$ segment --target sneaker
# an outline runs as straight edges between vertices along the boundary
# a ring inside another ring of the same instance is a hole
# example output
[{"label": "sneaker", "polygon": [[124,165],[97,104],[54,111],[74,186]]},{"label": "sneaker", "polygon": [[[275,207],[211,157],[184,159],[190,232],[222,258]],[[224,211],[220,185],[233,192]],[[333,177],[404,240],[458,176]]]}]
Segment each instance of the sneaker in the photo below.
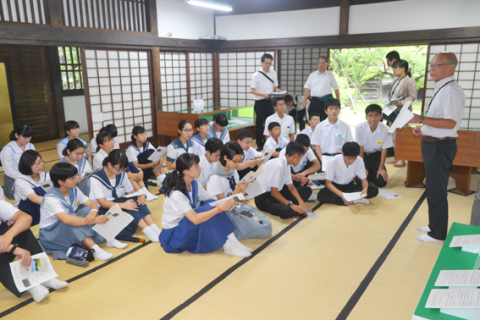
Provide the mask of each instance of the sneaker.
[{"label": "sneaker", "polygon": [[262,147],[257,147],[256,151],[260,152],[264,150],[263,149]]},{"label": "sneaker", "polygon": [[148,180],[147,183],[148,186],[152,186],[155,187],[159,185],[155,182],[157,180]]},{"label": "sneaker", "polygon": [[370,204],[369,200],[366,199],[366,198],[363,198],[359,199],[355,201],[354,202],[354,203],[359,204],[364,204],[368,205]]}]

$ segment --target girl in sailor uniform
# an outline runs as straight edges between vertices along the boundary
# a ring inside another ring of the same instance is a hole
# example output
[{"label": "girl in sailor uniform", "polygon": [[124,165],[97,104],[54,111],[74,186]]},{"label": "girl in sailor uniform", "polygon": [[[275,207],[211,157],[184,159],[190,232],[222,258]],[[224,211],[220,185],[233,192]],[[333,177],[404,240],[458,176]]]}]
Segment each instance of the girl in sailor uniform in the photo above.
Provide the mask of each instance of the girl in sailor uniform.
[{"label": "girl in sailor uniform", "polygon": [[[111,149],[120,149],[120,146],[119,141],[117,137],[118,133],[117,127],[113,124],[109,124],[104,127],[102,127],[99,131],[99,133],[106,132],[104,133],[109,133],[114,142],[114,147]],[[90,142],[90,148],[92,156],[93,158],[96,154],[98,149],[98,144],[96,141],[98,134],[94,136],[94,137]]]},{"label": "girl in sailor uniform", "polygon": [[181,120],[178,125],[177,129],[178,133],[178,137],[172,143],[168,145],[167,152],[167,168],[170,170],[176,170],[176,160],[181,154],[186,153],[193,153],[194,149],[193,143],[190,139],[193,133],[193,127],[190,121],[186,120]]},{"label": "girl in sailor uniform", "polygon": [[[83,139],[79,138],[80,132],[79,126],[78,122],[72,120],[70,121],[65,122],[64,126],[65,134],[66,138],[65,138],[58,143],[57,144],[57,150],[60,160],[64,157],[63,152],[67,145],[70,140],[76,139],[80,140],[84,145],[88,144]],[[85,154],[85,158],[90,157],[91,153],[88,149]]]},{"label": "girl in sailor uniform", "polygon": [[226,115],[222,113],[218,114],[213,117],[213,123],[210,127],[210,134],[214,137],[216,137],[220,139],[225,145],[229,140],[230,142],[230,137],[228,127],[227,129],[228,124],[228,120]]},{"label": "girl in sailor uniform", "polygon": [[198,132],[190,139],[193,143],[194,147],[194,149],[193,153],[197,155],[200,158],[206,153],[205,146],[206,143],[212,136],[209,131],[210,131],[209,121],[208,120],[203,118],[198,118],[200,119],[195,120],[195,128]]},{"label": "girl in sailor uniform", "polygon": [[69,163],[76,167],[78,171],[77,176],[77,187],[81,190],[83,194],[88,196],[90,192],[90,179],[84,179],[86,174],[90,173],[92,170],[91,166],[84,156],[85,152],[85,145],[78,139],[71,139],[67,144],[66,148],[62,151],[64,158],[59,162]]}]

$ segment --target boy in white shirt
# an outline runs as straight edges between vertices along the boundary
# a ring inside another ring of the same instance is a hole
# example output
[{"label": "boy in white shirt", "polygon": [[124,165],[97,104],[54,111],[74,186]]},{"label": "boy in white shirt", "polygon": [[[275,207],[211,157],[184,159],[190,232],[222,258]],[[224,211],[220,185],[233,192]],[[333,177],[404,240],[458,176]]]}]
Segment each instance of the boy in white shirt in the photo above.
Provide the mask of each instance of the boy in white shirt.
[{"label": "boy in white shirt", "polygon": [[272,158],[275,158],[279,156],[280,151],[288,145],[289,141],[288,139],[284,138],[281,134],[281,127],[279,123],[277,122],[271,122],[268,126],[268,131],[270,135],[270,136],[266,141],[264,146],[264,150],[273,149],[276,151],[272,154]]},{"label": "boy in white shirt", "polygon": [[310,126],[308,127],[307,127],[300,132],[302,134],[307,134],[311,141],[312,140],[313,134],[317,125],[320,123],[320,115],[317,113],[311,113],[313,114],[309,114],[309,118],[308,122]]},{"label": "boy in white shirt", "polygon": [[262,154],[256,150],[251,146],[253,138],[252,132],[246,129],[241,129],[237,135],[237,140],[238,144],[242,147],[244,155],[243,162],[238,165],[237,171],[241,180],[247,173],[251,171],[255,171],[262,162],[263,164]]},{"label": "boy in white shirt", "polygon": [[265,127],[264,131],[265,139],[268,139],[269,134],[270,135],[268,127],[270,123],[275,122],[280,123],[282,136],[286,139],[290,141],[294,141],[294,135],[296,132],[296,128],[294,118],[285,113],[286,105],[284,97],[278,97],[274,102],[274,108],[277,112],[267,118],[265,123]]},{"label": "boy in white shirt", "polygon": [[220,139],[214,137],[209,139],[205,144],[205,152],[200,158],[199,164],[201,168],[201,172],[199,177],[197,179],[198,183],[206,190],[207,188],[208,178],[210,174],[215,168],[217,166],[220,155],[220,151],[224,144]]},{"label": "boy in white shirt", "polygon": [[382,119],[382,107],[376,104],[371,104],[365,109],[366,117],[366,122],[361,123],[356,126],[356,139],[360,147],[360,157],[364,160],[367,173],[367,180],[380,188],[386,186],[388,179],[388,175],[385,167],[385,163],[387,155],[387,149],[393,146],[393,136],[388,132],[389,127],[380,122]]},{"label": "boy in white shirt", "polygon": [[[364,163],[362,158],[358,157],[360,150],[360,146],[355,142],[346,142],[342,148],[342,154],[335,156],[333,160],[329,164],[326,172],[326,187],[320,190],[317,199],[322,203],[328,203],[340,205],[350,205],[356,203],[345,200],[343,193],[361,192],[362,195],[365,194],[367,199],[372,198],[378,195],[378,188],[374,186],[369,186],[367,179]],[[356,202],[361,203],[369,204],[368,200],[362,198]]]}]

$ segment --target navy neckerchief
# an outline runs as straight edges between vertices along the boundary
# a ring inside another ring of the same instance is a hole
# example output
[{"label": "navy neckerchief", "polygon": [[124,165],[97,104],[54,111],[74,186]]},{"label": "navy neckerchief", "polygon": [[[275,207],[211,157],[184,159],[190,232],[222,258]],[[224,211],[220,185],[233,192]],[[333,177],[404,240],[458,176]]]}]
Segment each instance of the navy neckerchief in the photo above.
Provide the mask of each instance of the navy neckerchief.
[{"label": "navy neckerchief", "polygon": [[229,185],[233,193],[233,190],[234,192],[236,186],[235,175],[235,170],[230,170],[230,174],[229,175],[221,165],[217,165],[212,171],[209,176],[208,179],[213,176],[216,175],[226,178],[229,182]]},{"label": "navy neckerchief", "polygon": [[[224,127],[221,132],[220,137],[219,139],[223,141],[223,140],[228,132],[228,131],[227,127]],[[214,128],[214,124],[210,125],[210,133],[213,137],[217,137],[216,132]]]},{"label": "navy neckerchief", "polygon": [[96,173],[91,177],[96,179],[102,183],[106,188],[112,191],[112,196],[116,199],[118,199],[118,196],[116,192],[117,187],[121,184],[125,176],[124,172],[120,173],[122,174],[116,175],[116,178],[115,187],[112,186],[109,179],[106,174],[105,169],[106,168],[103,168]]},{"label": "navy neckerchief", "polygon": [[[199,133],[196,134],[190,139],[193,140],[198,143],[202,146],[205,146],[205,143],[201,137]],[[207,141],[212,137],[211,133],[207,133]]]},{"label": "navy neckerchief", "polygon": [[142,146],[142,150],[137,146],[136,141],[132,141],[131,146],[133,146],[135,149],[136,150],[140,152],[140,153],[145,152],[148,148],[148,143],[150,142],[146,141]]},{"label": "navy neckerchief", "polygon": [[200,201],[198,201],[198,184],[196,180],[193,180],[191,184],[192,194],[192,198],[190,198],[190,193],[189,193],[187,188],[186,192],[186,196],[189,201],[191,205],[192,209],[196,209],[198,207],[197,204],[198,203],[199,205]]},{"label": "navy neckerchief", "polygon": [[53,197],[59,200],[62,204],[65,207],[69,210],[68,214],[75,214],[75,207],[77,200],[77,191],[78,191],[77,187],[68,190],[69,196],[69,198],[68,203],[66,200],[64,196],[61,191],[57,188],[56,187],[52,187],[49,191],[47,191],[44,197],[44,202],[47,197]]},{"label": "navy neckerchief", "polygon": [[188,150],[192,147],[193,149],[193,144],[191,140],[187,140],[187,143],[186,148],[182,141],[181,141],[179,137],[178,137],[171,143],[174,145],[175,149],[182,148],[184,149],[186,153],[190,152]]},{"label": "navy neckerchief", "polygon": [[[82,174],[84,170],[86,163],[86,159],[83,157],[77,162],[78,170],[77,176],[82,176]],[[60,162],[70,163],[67,159],[66,157],[65,157],[61,159]]]}]

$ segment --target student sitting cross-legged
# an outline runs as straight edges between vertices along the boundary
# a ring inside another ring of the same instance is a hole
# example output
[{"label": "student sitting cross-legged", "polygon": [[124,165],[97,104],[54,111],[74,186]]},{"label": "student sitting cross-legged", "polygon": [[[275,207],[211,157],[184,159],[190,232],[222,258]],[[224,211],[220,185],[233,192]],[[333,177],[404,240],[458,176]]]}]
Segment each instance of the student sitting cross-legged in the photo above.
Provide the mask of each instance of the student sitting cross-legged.
[{"label": "student sitting cross-legged", "polygon": [[[212,172],[209,178],[207,189],[212,196],[218,200],[223,199],[228,196],[242,193],[245,196],[248,184],[244,183],[238,184],[240,179],[236,169],[242,160],[243,154],[243,150],[238,143],[234,141],[230,141],[222,147],[220,155],[219,164]],[[251,238],[264,238],[271,234],[272,228],[270,221],[264,215],[260,213],[252,207],[246,204],[242,204],[233,208],[226,213],[236,227],[234,232],[237,239],[241,240]]]},{"label": "student sitting cross-legged", "polygon": [[243,150],[244,155],[243,162],[238,165],[237,170],[240,180],[247,174],[251,171],[256,171],[259,164],[263,163],[262,154],[254,149],[251,145],[252,144],[253,136],[252,132],[247,129],[241,129],[237,135],[237,141]]},{"label": "student sitting cross-legged", "polygon": [[308,120],[309,126],[304,129],[299,133],[303,134],[307,134],[311,141],[313,137],[313,132],[314,132],[316,127],[320,122],[320,115],[317,113],[311,113],[309,114],[309,118]]},{"label": "student sitting cross-legged", "polygon": [[[159,237],[162,248],[168,253],[180,253],[186,251],[193,253],[206,253],[213,252],[223,247],[226,254],[242,257],[250,256],[252,250],[237,240],[234,234],[235,227],[224,212],[239,204],[233,201],[225,200],[219,206],[213,207],[208,204],[212,202],[210,194],[195,181],[200,175],[199,157],[193,154],[184,153],[176,159],[176,169],[172,172],[166,188],[162,219],[163,229]],[[201,201],[206,201],[202,206]]]},{"label": "student sitting cross-legged", "polygon": [[[325,188],[321,189],[317,199],[322,203],[328,203],[340,205],[350,205],[355,203],[346,200],[343,193],[361,192],[362,194],[366,194],[367,199],[372,198],[378,195],[378,188],[374,186],[369,186],[367,179],[364,162],[362,158],[358,157],[360,150],[359,145],[355,142],[346,142],[342,149],[342,154],[335,156],[333,161],[328,164]],[[362,199],[359,203],[369,204],[368,200]]]},{"label": "student sitting cross-legged", "polygon": [[288,166],[290,165],[297,166],[305,153],[305,149],[299,142],[291,142],[287,145],[285,155],[269,161],[264,166],[264,172],[256,179],[266,191],[264,194],[260,195],[255,198],[255,203],[258,209],[280,217],[283,219],[305,216],[306,210],[312,209],[304,203],[311,197],[312,191],[309,187],[303,186],[295,187],[292,180],[292,175]]},{"label": "student sitting cross-legged", "polygon": [[205,145],[208,140],[214,136],[210,133],[210,129],[209,120],[202,118],[198,118],[200,119],[196,119],[194,125],[197,132],[191,139],[193,146],[193,153],[200,157],[205,154]]},{"label": "student sitting cross-legged", "polygon": [[[94,256],[101,260],[109,260],[113,255],[100,248],[97,244],[105,240],[102,236],[96,233],[92,228],[94,224],[103,224],[108,221],[107,217],[98,215],[98,208],[97,204],[86,196],[76,187],[77,183],[77,170],[72,164],[60,162],[54,165],[50,172],[50,178],[54,185],[45,195],[41,207],[41,216],[39,234],[39,241],[46,253],[53,254],[53,259],[65,259],[67,250],[74,244],[83,245],[90,249],[94,249]],[[118,241],[114,240],[107,242],[107,246],[117,246]],[[78,209],[80,204],[84,204],[82,208]]]},{"label": "student sitting cross-legged", "polygon": [[99,214],[103,215],[113,206],[118,204],[122,210],[133,216],[134,220],[119,233],[118,237],[131,237],[136,231],[137,227],[141,228],[147,238],[153,242],[158,242],[158,236],[161,231],[154,221],[149,210],[146,205],[146,198],[144,194],[130,198],[124,198],[125,194],[132,193],[134,189],[127,176],[125,170],[129,165],[128,159],[123,151],[119,150],[112,150],[109,154],[103,161],[103,168],[92,176],[90,197],[100,206]]},{"label": "student sitting cross-legged", "polygon": [[90,192],[90,179],[84,179],[85,175],[91,172],[92,168],[90,164],[84,156],[85,152],[85,146],[80,140],[76,139],[71,139],[67,144],[66,148],[62,151],[64,156],[60,162],[69,163],[76,167],[78,171],[77,176],[78,181],[77,188],[81,190],[83,194],[88,196]]},{"label": "student sitting cross-legged", "polygon": [[296,130],[295,122],[292,116],[285,113],[286,106],[284,97],[277,97],[273,102],[276,113],[268,117],[265,122],[265,126],[264,133],[266,140],[271,133],[266,129],[269,128],[269,124],[273,122],[277,122],[281,127],[281,133],[282,137],[289,141],[293,141]]},{"label": "student sitting cross-legged", "polygon": [[223,143],[220,139],[213,137],[206,142],[205,147],[206,152],[200,158],[200,162],[199,162],[201,169],[201,173],[197,180],[199,184],[207,191],[207,185],[210,174],[217,166],[220,155],[221,148],[223,147]]},{"label": "student sitting cross-legged", "polygon": [[279,155],[280,151],[288,145],[289,141],[288,139],[284,138],[281,134],[281,128],[279,123],[277,122],[271,122],[268,126],[268,131],[270,135],[270,136],[266,141],[264,145],[264,150],[272,149],[276,149],[272,156],[273,158],[277,158]]}]

